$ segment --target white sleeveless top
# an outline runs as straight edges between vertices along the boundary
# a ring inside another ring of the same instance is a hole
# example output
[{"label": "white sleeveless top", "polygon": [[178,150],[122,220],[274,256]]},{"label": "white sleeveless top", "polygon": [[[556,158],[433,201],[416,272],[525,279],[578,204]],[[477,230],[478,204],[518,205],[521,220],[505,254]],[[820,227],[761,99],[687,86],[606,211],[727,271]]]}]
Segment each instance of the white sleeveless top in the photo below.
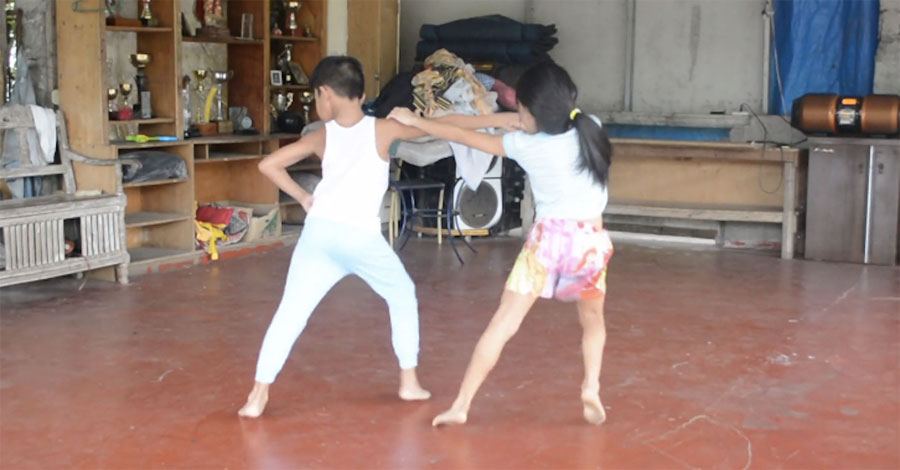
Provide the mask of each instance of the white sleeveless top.
[{"label": "white sleeveless top", "polygon": [[325,124],[326,139],[324,154],[322,160],[322,177],[313,194],[315,200],[307,217],[325,219],[355,226],[366,230],[381,231],[380,213],[384,195],[388,186],[389,162],[379,157],[376,140],[376,119],[370,116],[366,116],[352,127],[344,127],[333,120]]}]

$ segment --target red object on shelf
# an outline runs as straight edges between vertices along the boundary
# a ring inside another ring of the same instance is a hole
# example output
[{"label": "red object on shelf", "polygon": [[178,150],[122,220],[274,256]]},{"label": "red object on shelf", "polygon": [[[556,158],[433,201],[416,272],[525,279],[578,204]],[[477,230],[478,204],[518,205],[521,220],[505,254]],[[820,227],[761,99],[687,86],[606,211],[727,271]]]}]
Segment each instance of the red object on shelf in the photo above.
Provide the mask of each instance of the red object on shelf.
[{"label": "red object on shelf", "polygon": [[134,113],[132,108],[128,107],[124,107],[118,111],[118,119],[121,120],[130,120],[134,117]]}]

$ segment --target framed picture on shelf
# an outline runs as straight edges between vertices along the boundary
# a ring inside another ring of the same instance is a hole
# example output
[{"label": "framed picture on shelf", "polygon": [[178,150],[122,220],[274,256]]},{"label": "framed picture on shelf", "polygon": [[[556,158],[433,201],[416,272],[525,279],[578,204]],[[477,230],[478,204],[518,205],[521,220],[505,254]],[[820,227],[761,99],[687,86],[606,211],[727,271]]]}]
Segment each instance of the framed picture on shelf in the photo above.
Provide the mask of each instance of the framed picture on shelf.
[{"label": "framed picture on shelf", "polygon": [[282,72],[279,70],[270,70],[270,81],[272,86],[282,86],[283,84]]}]

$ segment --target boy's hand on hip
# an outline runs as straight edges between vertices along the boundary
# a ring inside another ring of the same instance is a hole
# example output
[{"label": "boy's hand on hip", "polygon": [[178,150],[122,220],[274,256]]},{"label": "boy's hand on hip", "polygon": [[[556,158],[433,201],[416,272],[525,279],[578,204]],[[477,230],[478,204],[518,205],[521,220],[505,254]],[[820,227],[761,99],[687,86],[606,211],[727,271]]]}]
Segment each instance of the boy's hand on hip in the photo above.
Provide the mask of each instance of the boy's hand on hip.
[{"label": "boy's hand on hip", "polygon": [[299,201],[304,210],[308,213],[309,213],[314,202],[314,198],[311,194],[307,194],[304,198],[300,199]]}]

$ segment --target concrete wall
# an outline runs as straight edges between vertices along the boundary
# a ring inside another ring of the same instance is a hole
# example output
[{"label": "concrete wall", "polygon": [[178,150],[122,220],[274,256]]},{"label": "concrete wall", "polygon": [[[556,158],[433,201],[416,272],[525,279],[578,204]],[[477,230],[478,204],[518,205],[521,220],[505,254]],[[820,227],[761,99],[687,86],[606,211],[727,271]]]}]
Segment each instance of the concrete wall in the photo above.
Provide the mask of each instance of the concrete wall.
[{"label": "concrete wall", "polygon": [[760,13],[765,3],[760,0],[639,0],[636,5],[636,18],[634,72],[634,111],[660,113],[692,113],[705,114],[711,111],[737,111],[742,102],[746,102],[759,112],[762,105],[763,35],[764,21]]},{"label": "concrete wall", "polygon": [[528,5],[526,21],[544,24],[556,24],[560,42],[551,54],[554,60],[567,69],[579,87],[579,106],[592,110],[622,110],[624,105],[626,50],[626,0],[577,1],[567,0],[531,0]]},{"label": "concrete wall", "polygon": [[[706,113],[719,110],[736,111],[744,101],[759,110],[762,101],[763,21],[760,15],[764,0],[637,0],[636,5],[633,110],[660,113]],[[424,23],[438,24],[457,19],[487,14],[502,14],[517,20],[558,25],[560,44],[550,53],[553,58],[568,69],[581,90],[581,106],[593,110],[623,110],[625,106],[626,76],[627,0],[532,0],[460,1],[404,0],[401,13],[401,70],[409,69],[413,63],[419,28]]]},{"label": "concrete wall", "polygon": [[874,93],[895,94],[900,94],[900,0],[881,0],[880,31],[880,41],[876,57],[874,88]]}]

